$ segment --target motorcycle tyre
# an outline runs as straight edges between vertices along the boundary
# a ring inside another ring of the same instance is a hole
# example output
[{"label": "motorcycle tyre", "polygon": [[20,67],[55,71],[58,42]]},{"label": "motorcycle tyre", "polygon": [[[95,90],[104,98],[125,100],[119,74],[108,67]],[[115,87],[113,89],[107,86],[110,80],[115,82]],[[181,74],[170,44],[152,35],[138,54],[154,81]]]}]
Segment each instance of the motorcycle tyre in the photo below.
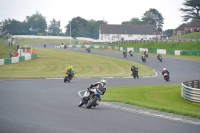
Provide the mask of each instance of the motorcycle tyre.
[{"label": "motorcycle tyre", "polygon": [[92,106],[96,105],[96,102],[99,98],[96,96],[93,97],[93,98],[88,101],[86,106],[89,110]]},{"label": "motorcycle tyre", "polygon": [[81,100],[78,105],[80,107],[82,107],[84,103],[82,100]]},{"label": "motorcycle tyre", "polygon": [[68,76],[67,78],[65,75],[64,80],[65,84],[67,81]]}]

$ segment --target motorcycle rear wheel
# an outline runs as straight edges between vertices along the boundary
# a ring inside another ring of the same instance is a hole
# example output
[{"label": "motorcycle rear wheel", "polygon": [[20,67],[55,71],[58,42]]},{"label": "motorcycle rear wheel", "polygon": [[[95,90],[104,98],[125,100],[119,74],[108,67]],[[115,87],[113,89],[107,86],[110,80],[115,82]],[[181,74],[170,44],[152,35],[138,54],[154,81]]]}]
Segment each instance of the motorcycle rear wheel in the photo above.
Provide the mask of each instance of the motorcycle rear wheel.
[{"label": "motorcycle rear wheel", "polygon": [[99,98],[97,96],[93,96],[93,98],[89,100],[86,106],[88,109],[89,109],[96,104],[96,102]]}]

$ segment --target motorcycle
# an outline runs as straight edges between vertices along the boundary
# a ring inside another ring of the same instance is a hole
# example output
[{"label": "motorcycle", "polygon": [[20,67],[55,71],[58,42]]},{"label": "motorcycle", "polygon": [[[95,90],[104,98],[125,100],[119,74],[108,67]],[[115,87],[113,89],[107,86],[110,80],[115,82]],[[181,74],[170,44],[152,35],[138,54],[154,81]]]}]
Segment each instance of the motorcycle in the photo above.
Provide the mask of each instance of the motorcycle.
[{"label": "motorcycle", "polygon": [[86,48],[86,50],[89,54],[91,50],[88,48]]},{"label": "motorcycle", "polygon": [[142,57],[142,61],[145,62],[146,62],[146,57]]},{"label": "motorcycle", "polygon": [[64,45],[64,49],[66,49],[66,45]]},{"label": "motorcycle", "polygon": [[124,56],[124,58],[127,58],[127,53],[123,54]]},{"label": "motorcycle", "polygon": [[133,52],[130,52],[130,56],[133,56]]},{"label": "motorcycle", "polygon": [[160,57],[162,56],[158,57],[158,59],[161,63],[162,61],[162,57]]},{"label": "motorcycle", "polygon": [[146,52],[144,54],[148,59],[148,53]]},{"label": "motorcycle", "polygon": [[101,97],[101,93],[97,90],[99,89],[94,88],[93,89],[84,91],[85,90],[78,92],[80,93],[78,93],[81,98],[80,102],[79,102],[78,106],[81,107],[84,105],[89,109],[92,107],[97,107],[95,106],[99,105],[99,104]]},{"label": "motorcycle", "polygon": [[132,77],[133,75],[134,79],[138,78],[139,80],[138,70],[136,70],[132,72]]},{"label": "motorcycle", "polygon": [[64,79],[65,84],[66,82],[70,82],[72,78],[73,77],[69,77],[70,73],[69,71],[67,72],[66,73]]},{"label": "motorcycle", "polygon": [[167,73],[164,73],[164,80],[169,81],[170,79]]}]

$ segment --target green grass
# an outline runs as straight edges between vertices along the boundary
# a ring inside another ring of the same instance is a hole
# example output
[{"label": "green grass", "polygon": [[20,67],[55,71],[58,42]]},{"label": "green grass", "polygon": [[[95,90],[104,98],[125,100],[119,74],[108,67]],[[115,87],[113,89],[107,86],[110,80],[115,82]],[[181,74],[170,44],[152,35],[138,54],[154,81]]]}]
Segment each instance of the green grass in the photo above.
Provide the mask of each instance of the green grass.
[{"label": "green grass", "polygon": [[168,39],[200,39],[200,32],[195,32],[197,33],[192,33],[178,36],[173,36]]},{"label": "green grass", "polygon": [[[16,44],[23,45],[24,46],[28,45],[26,46],[37,44],[59,44],[64,43],[69,44],[70,42],[70,40],[68,39],[46,39],[32,38],[19,38],[21,39],[16,39]],[[72,38],[71,43],[75,43],[75,40],[73,39]]]},{"label": "green grass", "polygon": [[180,42],[182,43],[176,42],[161,42],[163,43],[157,42],[159,43],[153,42],[137,43],[131,44],[133,43],[121,44],[112,44],[111,46],[129,47],[140,48],[149,48],[160,49],[175,50],[200,50],[200,41],[198,42]]},{"label": "green grass", "polygon": [[11,57],[9,55],[9,53],[12,49],[13,56],[16,51],[16,45],[9,46],[8,44],[3,44],[3,41],[0,37],[0,59],[7,58]]},{"label": "green grass", "polygon": [[181,85],[161,85],[159,86],[127,86],[119,87],[109,88],[106,93],[103,97],[102,100],[108,102],[122,102],[128,104],[144,107],[146,108],[158,110],[166,112],[172,113],[189,116],[197,118],[200,118],[200,104],[191,102],[184,99],[181,95]]},{"label": "green grass", "polygon": [[30,78],[51,78],[56,77],[61,78],[64,76],[66,67],[71,64],[75,67],[75,71],[76,71],[75,77],[112,77],[131,76],[131,74],[130,67],[131,67],[133,63],[139,68],[139,75],[142,76],[154,75],[154,72],[149,68],[141,64],[119,59],[103,56],[93,55],[86,53],[78,53],[65,50],[41,49],[37,48],[39,49],[35,49],[37,53],[38,58],[32,60],[6,65],[0,66],[0,79],[10,79],[25,78],[23,79]]}]

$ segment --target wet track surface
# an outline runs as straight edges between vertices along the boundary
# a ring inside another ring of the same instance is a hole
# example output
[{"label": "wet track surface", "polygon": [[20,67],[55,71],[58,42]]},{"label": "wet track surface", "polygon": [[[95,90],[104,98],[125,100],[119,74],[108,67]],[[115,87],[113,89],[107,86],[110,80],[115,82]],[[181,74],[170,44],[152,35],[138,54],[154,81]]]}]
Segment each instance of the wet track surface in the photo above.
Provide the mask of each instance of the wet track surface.
[{"label": "wet track surface", "polygon": [[[50,79],[16,80],[0,80],[0,132],[3,133],[48,133],[88,133],[92,132],[99,133],[148,133],[199,133],[200,129],[200,125],[182,121],[178,121],[141,114],[128,111],[124,111],[101,105],[91,109],[86,109],[84,106],[80,108],[77,106],[80,99],[77,93],[92,83],[101,80],[98,78],[74,78],[71,83],[63,83],[63,79]],[[180,83],[187,80],[200,79],[200,63],[196,62],[176,59],[164,58],[161,64],[156,58],[150,56],[145,64],[146,65],[153,68],[158,71],[162,71],[162,67],[166,67],[170,72],[171,81],[166,83],[161,75],[154,77],[146,77],[138,79],[128,78],[107,78],[108,83],[107,87],[122,86],[127,86],[167,84],[182,84]],[[121,53],[104,52],[92,49],[91,54],[95,54],[117,58],[124,59]],[[134,62],[142,63],[139,55],[134,55],[133,57],[128,57],[126,60],[136,61]],[[75,48],[67,50],[86,53],[84,49],[78,49]]]}]

